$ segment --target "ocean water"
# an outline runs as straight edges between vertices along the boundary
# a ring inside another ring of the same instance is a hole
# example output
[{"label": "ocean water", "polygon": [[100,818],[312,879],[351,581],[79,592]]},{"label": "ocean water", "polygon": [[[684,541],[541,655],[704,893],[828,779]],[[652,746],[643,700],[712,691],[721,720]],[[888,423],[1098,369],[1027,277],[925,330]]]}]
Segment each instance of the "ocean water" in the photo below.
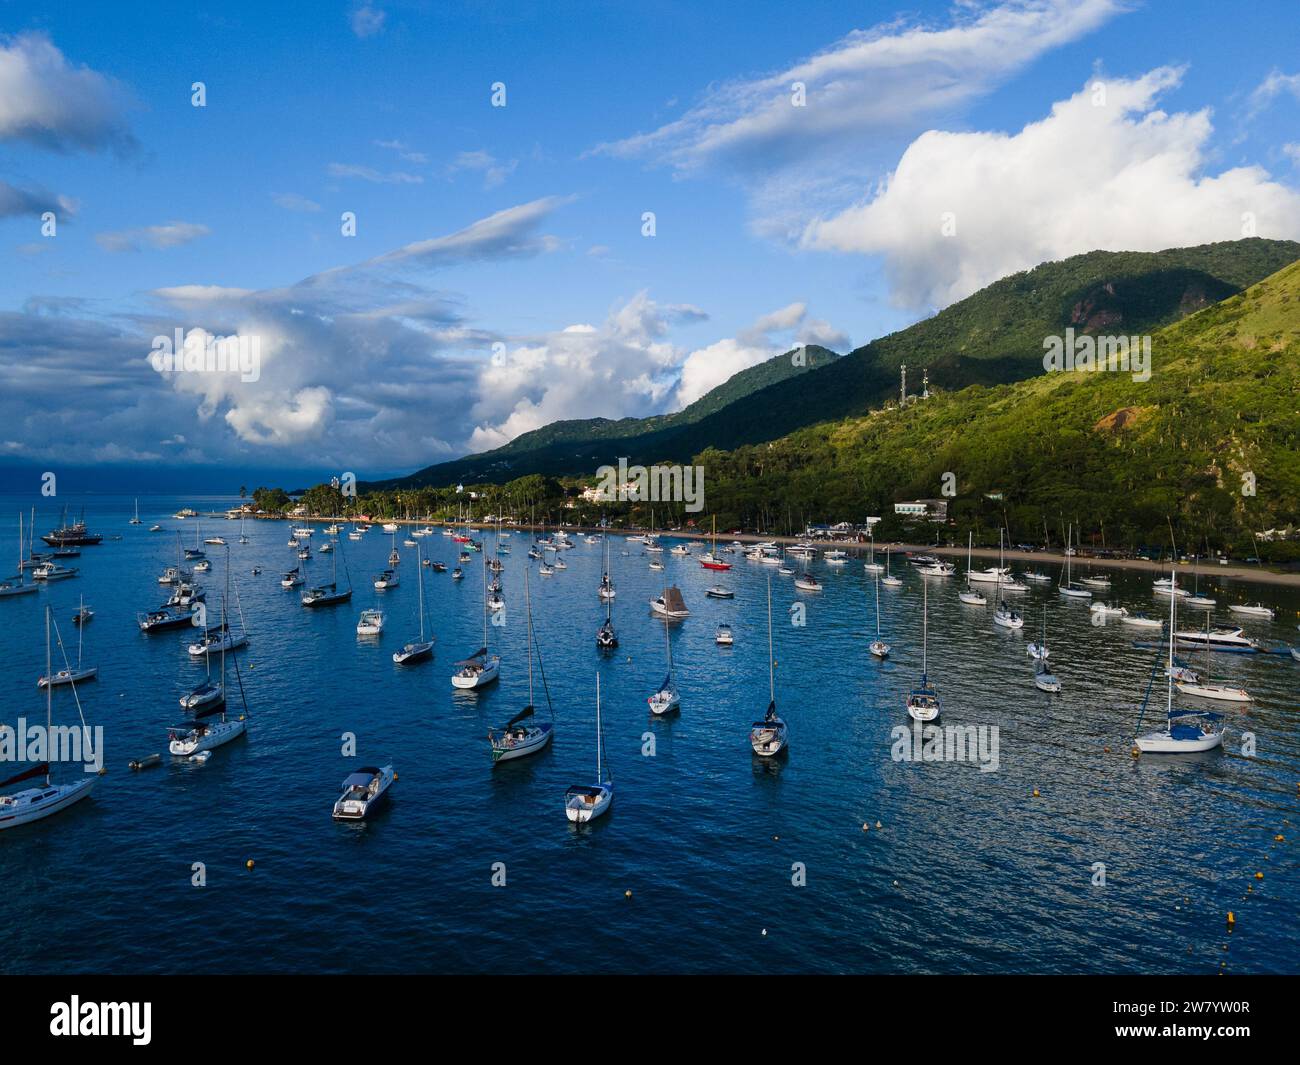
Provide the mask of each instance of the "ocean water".
[{"label": "ocean water", "polygon": [[[476,694],[451,689],[452,663],[481,644],[482,570],[471,564],[463,581],[424,572],[436,658],[417,667],[395,667],[390,654],[417,630],[415,550],[400,546],[402,586],[380,594],[369,586],[391,547],[377,527],[362,542],[340,541],[355,591],[351,604],[309,612],[277,580],[294,563],[287,523],[248,523],[251,545],[236,545],[237,523],[204,520],[201,535],[225,535],[251,645],[239,653],[249,706],[248,733],[200,765],[179,761],[132,773],[127,760],[165,750],[166,728],[184,718],[176,699],[205,672],[186,655],[187,629],[145,637],[134,618],[167,596],[156,575],[176,558],[176,528],[193,544],[196,522],[171,520],[179,505],[218,509],[229,501],[142,497],[143,526],[128,526],[129,498],[88,497],[88,524],[116,540],[83,550],[80,577],[0,605],[0,721],[43,720],[43,607],[48,601],[75,656],[73,613],[82,594],[98,613],[85,630],[84,661],[100,666],[99,680],[78,687],[89,723],[104,726],[107,769],[90,800],[40,823],[0,833],[0,882],[9,929],[2,972],[1076,972],[1295,972],[1300,966],[1298,664],[1288,656],[1214,656],[1214,673],[1254,692],[1252,706],[1220,708],[1233,725],[1225,750],[1197,757],[1132,759],[1128,749],[1155,653],[1132,648],[1142,630],[1090,623],[1089,609],[1046,588],[1017,597],[1029,621],[1021,634],[994,628],[990,611],[958,603],[959,580],[930,581],[929,669],[949,724],[998,727],[998,766],[895,761],[893,728],[909,724],[902,702],[921,670],[921,578],[895,558],[903,589],[881,589],[882,627],[894,654],[882,664],[866,653],[874,625],[873,587],[858,558],[837,569],[816,561],[825,591],[799,595],[788,577],[734,555],[734,570],[719,575],[665,552],[666,577],[680,586],[693,616],[669,629],[683,709],[672,719],[652,720],[645,702],[665,673],[664,629],[647,608],[662,583],[639,546],[611,540],[619,650],[604,659],[595,648],[602,549],[577,539],[564,572],[531,578],[533,619],[555,720],[555,741],[542,755],[493,767],[485,735],[527,702],[523,582],[529,534],[506,539],[506,624],[490,631],[504,658],[501,683]],[[357,765],[391,760],[399,773],[388,807],[367,824],[335,824],[329,815],[342,778]],[[610,814],[582,829],[565,820],[563,790],[594,778],[596,674],[616,789]],[[766,590],[772,579],[778,705],[791,729],[789,756],[770,763],[751,754],[746,732],[767,705]],[[1275,622],[1246,621],[1249,634],[1296,643],[1300,597],[1291,589],[1237,585],[1209,576],[1200,586],[1225,602],[1261,598],[1279,611]],[[37,504],[39,532],[58,523],[48,500],[0,499],[0,569],[17,557],[17,512]],[[1037,637],[1044,609],[1059,697],[1036,691],[1024,643]],[[1114,571],[1114,601],[1157,614],[1148,576]],[[389,616],[378,642],[357,639],[359,610],[378,603]],[[203,580],[215,609],[224,581],[221,548],[210,548],[214,569]],[[451,569],[458,546],[438,534],[420,542]],[[55,691],[55,722],[76,723],[71,692]],[[714,646],[718,622],[733,625],[735,648]],[[733,602],[703,597],[713,583],[735,587]],[[346,732],[357,735],[357,758],[340,754]],[[194,863],[204,863],[207,886],[192,885]],[[1255,735],[1255,755],[1242,754],[1242,731]]]}]

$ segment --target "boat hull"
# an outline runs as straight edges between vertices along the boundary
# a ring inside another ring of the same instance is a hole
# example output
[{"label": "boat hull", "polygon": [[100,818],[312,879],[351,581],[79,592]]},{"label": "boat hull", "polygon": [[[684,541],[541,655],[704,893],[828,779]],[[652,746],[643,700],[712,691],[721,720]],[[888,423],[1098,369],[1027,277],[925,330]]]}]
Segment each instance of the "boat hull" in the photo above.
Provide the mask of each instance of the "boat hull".
[{"label": "boat hull", "polygon": [[28,789],[3,798],[9,801],[0,803],[0,830],[11,828],[36,821],[59,812],[89,796],[95,780],[93,776],[70,784],[52,785],[47,788]]},{"label": "boat hull", "polygon": [[1191,739],[1176,739],[1167,731],[1149,734],[1135,739],[1135,746],[1144,753],[1196,753],[1210,750],[1222,746],[1223,736],[1221,732],[1210,733]]}]

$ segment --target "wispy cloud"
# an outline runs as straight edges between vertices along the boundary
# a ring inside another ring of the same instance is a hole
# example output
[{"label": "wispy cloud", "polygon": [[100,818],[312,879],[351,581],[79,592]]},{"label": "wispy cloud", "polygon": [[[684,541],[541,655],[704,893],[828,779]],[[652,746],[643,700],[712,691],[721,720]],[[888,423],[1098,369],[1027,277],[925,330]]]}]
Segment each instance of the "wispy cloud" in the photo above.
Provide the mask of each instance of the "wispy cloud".
[{"label": "wispy cloud", "polygon": [[514,172],[519,160],[499,161],[489,152],[485,150],[460,152],[447,167],[447,173],[450,178],[460,171],[469,171],[483,174],[484,188],[493,188],[502,185],[507,177]]},{"label": "wispy cloud", "polygon": [[1247,120],[1252,119],[1270,106],[1279,96],[1290,95],[1300,102],[1300,74],[1285,74],[1275,68],[1252,92],[1247,102],[1246,116]]},{"label": "wispy cloud", "polygon": [[297,212],[308,213],[320,212],[321,208],[320,204],[310,199],[295,193],[279,193],[272,196],[273,201],[279,206],[284,209]]},{"label": "wispy cloud", "polygon": [[421,184],[425,180],[421,175],[398,171],[384,173],[368,166],[331,162],[326,169],[331,176],[356,178],[377,184]]},{"label": "wispy cloud", "polygon": [[196,223],[173,221],[168,223],[112,232],[104,232],[96,235],[96,240],[104,250],[115,253],[139,251],[146,247],[161,250],[185,245],[208,235],[210,231],[207,226]]},{"label": "wispy cloud", "polygon": [[386,12],[374,5],[366,3],[354,8],[350,16],[350,24],[353,31],[356,36],[363,39],[375,36],[383,31],[386,21]]},{"label": "wispy cloud", "polygon": [[125,122],[127,94],[118,82],[86,66],[73,65],[43,32],[30,32],[11,37],[0,37],[0,140],[24,141],[54,151],[113,149],[120,152],[131,152],[137,145]]},{"label": "wispy cloud", "polygon": [[425,153],[414,150],[400,140],[377,140],[373,143],[378,147],[395,152],[402,160],[419,165],[427,164],[428,158]]}]

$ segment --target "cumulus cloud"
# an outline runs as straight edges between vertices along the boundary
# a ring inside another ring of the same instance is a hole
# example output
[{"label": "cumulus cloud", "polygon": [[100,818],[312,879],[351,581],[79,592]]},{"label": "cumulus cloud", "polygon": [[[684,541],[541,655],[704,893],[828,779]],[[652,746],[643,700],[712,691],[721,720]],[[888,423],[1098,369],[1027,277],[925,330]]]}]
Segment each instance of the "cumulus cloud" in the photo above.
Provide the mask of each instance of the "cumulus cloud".
[{"label": "cumulus cloud", "polygon": [[1134,80],[1104,80],[1102,97],[1093,84],[1053,106],[1049,115],[1015,133],[929,131],[913,141],[890,174],[864,202],[808,224],[801,241],[806,248],[882,255],[897,303],[911,308],[942,307],[1003,276],[1046,261],[1092,250],[1153,250],[1250,236],[1300,238],[1300,193],[1278,183],[1257,165],[1209,173],[1211,122],[1208,111],[1168,114],[1156,106],[1160,95],[1179,83],[1180,71],[1162,67]]},{"label": "cumulus cloud", "polygon": [[43,32],[29,32],[10,37],[0,37],[0,140],[22,141],[55,151],[112,149],[125,152],[136,147],[125,120],[126,94],[116,81],[83,65],[73,65]]},{"label": "cumulus cloud", "polygon": [[[1049,50],[1075,40],[1098,27],[1122,9],[1120,0],[1010,0],[990,8],[961,2],[948,25],[921,25],[898,21],[866,30],[855,30],[827,48],[776,73],[711,87],[707,96],[676,120],[652,131],[600,146],[595,151],[622,157],[648,158],[686,172],[714,163],[764,171],[806,162],[829,150],[842,157],[855,154],[883,132],[901,130],[922,117],[950,111],[978,97]],[[795,106],[794,85],[804,86],[804,106]]]},{"label": "cumulus cloud", "polygon": [[160,250],[183,246],[210,234],[209,228],[202,224],[173,221],[167,223],[114,232],[105,232],[96,235],[96,240],[103,249],[110,252],[135,252],[147,247]]},{"label": "cumulus cloud", "polygon": [[766,361],[776,355],[802,344],[816,344],[842,351],[849,346],[848,338],[823,320],[808,318],[806,303],[796,302],[762,316],[735,337],[723,339],[690,353],[683,361],[675,394],[675,404],[680,407],[688,405],[739,372]]}]

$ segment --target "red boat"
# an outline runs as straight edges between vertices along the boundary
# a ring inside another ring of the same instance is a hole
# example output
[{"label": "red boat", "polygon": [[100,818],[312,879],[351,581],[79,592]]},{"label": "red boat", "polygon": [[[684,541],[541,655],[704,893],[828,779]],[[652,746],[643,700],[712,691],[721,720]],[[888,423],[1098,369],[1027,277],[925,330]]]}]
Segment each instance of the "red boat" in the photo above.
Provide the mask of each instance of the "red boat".
[{"label": "red boat", "polygon": [[717,554],[716,541],[716,518],[714,516],[711,551],[699,557],[700,563],[706,569],[723,571],[732,569],[731,564],[720,559]]}]

